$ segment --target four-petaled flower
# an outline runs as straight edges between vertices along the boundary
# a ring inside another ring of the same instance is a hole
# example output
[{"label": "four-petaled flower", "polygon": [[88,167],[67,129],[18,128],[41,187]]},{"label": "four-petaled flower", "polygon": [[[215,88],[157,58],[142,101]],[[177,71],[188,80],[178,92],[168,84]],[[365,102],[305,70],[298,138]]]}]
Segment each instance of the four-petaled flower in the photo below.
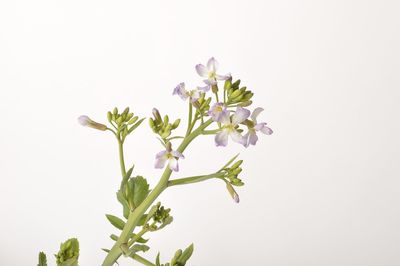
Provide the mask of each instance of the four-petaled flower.
[{"label": "four-petaled flower", "polygon": [[207,65],[207,66],[200,64],[199,64],[195,67],[198,74],[202,77],[207,78],[203,81],[209,86],[217,84],[217,80],[226,80],[230,78],[230,74],[224,75],[220,75],[216,73],[217,70],[219,65],[217,61],[213,57],[208,60]]},{"label": "four-petaled flower", "polygon": [[166,149],[166,150],[159,152],[156,156],[155,168],[162,169],[168,161],[168,166],[171,170],[176,172],[179,171],[178,159],[180,158],[184,159],[184,156],[180,152],[173,150],[172,151],[171,145],[172,144],[168,143]]},{"label": "four-petaled flower", "polygon": [[223,103],[218,102],[213,105],[208,112],[208,115],[211,116],[214,121],[218,122],[222,122],[222,118],[228,116],[229,116],[229,112],[226,107]]},{"label": "four-petaled flower", "polygon": [[223,124],[222,131],[218,133],[215,137],[215,142],[217,146],[226,146],[228,142],[228,137],[231,136],[232,140],[245,146],[246,144],[246,140],[237,129],[238,124],[239,124],[246,120],[250,115],[250,111],[246,109],[241,107],[237,107],[235,114],[234,114],[230,118],[229,114],[222,117],[220,122]]},{"label": "four-petaled flower", "polygon": [[186,100],[189,98],[192,103],[197,101],[201,96],[201,91],[205,92],[210,88],[206,87],[198,87],[198,89],[190,90],[186,90],[185,85],[186,84],[182,82],[176,86],[173,92],[173,95],[178,95],[182,100]]},{"label": "four-petaled flower", "polygon": [[255,109],[251,115],[251,120],[253,121],[247,121],[248,131],[244,136],[245,141],[246,139],[246,145],[244,146],[248,147],[250,145],[255,145],[258,139],[256,132],[259,131],[267,135],[271,135],[273,132],[271,128],[267,127],[265,122],[257,123],[257,117],[264,109],[259,107]]}]

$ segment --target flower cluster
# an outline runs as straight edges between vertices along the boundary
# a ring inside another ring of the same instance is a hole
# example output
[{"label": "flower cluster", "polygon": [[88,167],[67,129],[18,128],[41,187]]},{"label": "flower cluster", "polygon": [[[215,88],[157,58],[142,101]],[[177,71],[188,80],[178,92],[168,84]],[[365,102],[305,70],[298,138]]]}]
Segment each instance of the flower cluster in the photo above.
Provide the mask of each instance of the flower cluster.
[{"label": "flower cluster", "polygon": [[[208,105],[208,110],[205,110],[205,115],[210,117],[219,127],[215,130],[215,142],[216,146],[227,146],[229,138],[245,147],[256,144],[258,140],[257,132],[269,135],[273,132],[265,122],[257,122],[257,117],[264,109],[260,107],[255,108],[252,112],[245,108],[252,104],[251,98],[254,94],[245,87],[240,87],[240,79],[233,83],[231,74],[222,75],[217,73],[219,65],[216,59],[212,57],[208,61],[206,65],[198,64],[195,68],[197,73],[204,78],[205,86],[198,86],[194,89],[188,90],[183,82],[179,83],[173,91],[173,95],[177,95],[184,101],[189,100],[198,111],[202,119],[204,115],[199,109],[199,100],[206,98],[209,91],[215,95],[216,101],[211,107]],[[177,160],[184,157],[182,154],[167,150],[157,154],[156,168],[163,168],[166,161],[169,161],[169,166],[173,171],[178,171]],[[218,81],[224,81],[223,96],[223,100],[219,98]],[[208,98],[208,104],[212,99]],[[245,133],[243,127],[247,129]]]}]

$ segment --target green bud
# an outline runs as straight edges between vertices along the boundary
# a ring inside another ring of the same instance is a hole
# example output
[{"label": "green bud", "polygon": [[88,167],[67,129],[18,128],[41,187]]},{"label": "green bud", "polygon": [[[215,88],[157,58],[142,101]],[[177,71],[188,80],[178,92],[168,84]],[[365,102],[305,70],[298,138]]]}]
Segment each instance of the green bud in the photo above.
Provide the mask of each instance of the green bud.
[{"label": "green bud", "polygon": [[149,118],[148,122],[149,120],[149,125],[152,129],[153,128],[155,127],[154,122],[155,121],[151,118]]},{"label": "green bud", "polygon": [[118,110],[116,106],[113,110],[113,114],[116,115],[118,114]]},{"label": "green bud", "polygon": [[213,93],[217,93],[218,91],[218,85],[216,84],[214,85],[213,86],[212,84],[211,89]]},{"label": "green bud", "polygon": [[233,83],[232,86],[234,88],[238,88],[240,85],[241,80],[239,79]]},{"label": "green bud", "polygon": [[179,119],[175,120],[175,121],[172,125],[172,129],[176,129],[179,125],[181,120]]},{"label": "green bud", "polygon": [[226,80],[224,84],[224,90],[229,90],[232,86],[232,79],[230,78]]},{"label": "green bud", "polygon": [[243,162],[243,160],[240,160],[238,161],[231,166],[231,169],[235,169],[240,166]]},{"label": "green bud", "polygon": [[169,123],[169,119],[168,115],[165,115],[164,118],[164,123],[165,125]]},{"label": "green bud", "polygon": [[237,89],[236,91],[235,89],[229,97],[231,99],[238,98],[236,97],[241,96],[242,92],[241,91]]},{"label": "green bud", "polygon": [[129,121],[133,116],[133,113],[128,113],[126,117],[125,121]]},{"label": "green bud", "polygon": [[252,101],[246,101],[239,104],[241,107],[246,107],[251,105],[252,103]]},{"label": "green bud", "polygon": [[71,238],[65,242],[60,245],[60,249],[58,253],[55,255],[57,262],[57,266],[63,266],[67,265],[74,266],[78,266],[79,250],[79,243],[77,239],[75,238]]},{"label": "green bud", "polygon": [[255,94],[249,91],[245,93],[243,97],[244,102],[245,101],[246,101],[250,100],[253,96]]},{"label": "green bud", "polygon": [[175,265],[177,261],[182,254],[182,250],[180,249],[176,251],[174,256],[171,261],[171,265]]},{"label": "green bud", "polygon": [[[131,125],[135,123],[138,119],[138,116],[134,116],[136,117],[132,117],[129,121],[128,124]],[[149,120],[152,120],[154,125],[154,121],[150,118]]]},{"label": "green bud", "polygon": [[110,112],[107,113],[107,118],[110,123],[111,123],[112,119],[112,113]]},{"label": "green bud", "polygon": [[239,203],[239,196],[233,187],[230,183],[226,183],[226,186],[229,193],[236,203]]},{"label": "green bud", "polygon": [[116,121],[116,122],[118,125],[122,124],[123,120],[123,118],[121,115]]},{"label": "green bud", "polygon": [[126,107],[123,112],[122,114],[123,114],[127,115],[129,112],[129,107]]}]

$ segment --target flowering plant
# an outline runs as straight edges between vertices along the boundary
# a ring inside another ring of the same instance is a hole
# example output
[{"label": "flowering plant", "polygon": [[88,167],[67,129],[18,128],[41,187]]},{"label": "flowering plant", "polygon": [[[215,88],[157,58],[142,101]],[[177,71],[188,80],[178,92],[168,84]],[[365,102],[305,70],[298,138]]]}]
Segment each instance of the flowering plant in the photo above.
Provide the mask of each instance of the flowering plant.
[{"label": "flowering plant", "polygon": [[[181,266],[186,264],[193,252],[193,244],[183,250],[179,249],[167,263],[160,263],[160,252],[152,263],[141,255],[150,249],[146,244],[148,240],[144,238],[145,234],[161,230],[173,221],[170,209],[162,206],[160,202],[154,203],[160,194],[166,189],[172,186],[191,184],[214,178],[224,182],[229,193],[235,202],[239,203],[239,196],[234,187],[245,185],[239,177],[243,160],[237,160],[237,154],[217,171],[209,174],[171,179],[172,172],[179,172],[179,161],[185,158],[184,151],[193,140],[202,135],[214,135],[216,146],[228,146],[229,139],[246,147],[257,144],[259,132],[268,135],[273,133],[265,122],[258,122],[257,118],[263,109],[259,107],[251,111],[247,109],[252,103],[253,93],[245,87],[240,85],[240,80],[233,81],[231,74],[223,75],[217,74],[218,62],[212,57],[206,65],[198,64],[195,68],[198,74],[204,78],[204,85],[188,90],[183,82],[178,84],[172,93],[188,103],[188,118],[186,131],[182,134],[175,134],[181,123],[180,118],[172,122],[168,115],[161,116],[161,112],[154,108],[149,123],[152,130],[158,137],[163,147],[155,156],[154,168],[164,169],[157,185],[151,189],[146,179],[142,176],[133,174],[134,167],[127,168],[125,164],[123,146],[126,138],[138,128],[144,120],[135,115],[127,107],[122,113],[116,108],[106,114],[110,126],[96,122],[86,116],[82,116],[77,119],[81,125],[112,133],[118,142],[121,173],[122,178],[119,189],[116,194],[122,208],[122,218],[109,214],[105,215],[111,224],[119,230],[119,234],[110,236],[114,243],[111,249],[102,249],[107,253],[102,266],[112,266],[122,256],[128,257],[146,266]],[[57,260],[57,265],[68,266],[78,265],[79,251],[79,244],[77,239],[73,238],[61,244],[60,251],[56,256]],[[47,265],[45,253],[41,252],[39,256],[39,266]],[[223,88],[219,88],[219,82],[223,82]]]}]

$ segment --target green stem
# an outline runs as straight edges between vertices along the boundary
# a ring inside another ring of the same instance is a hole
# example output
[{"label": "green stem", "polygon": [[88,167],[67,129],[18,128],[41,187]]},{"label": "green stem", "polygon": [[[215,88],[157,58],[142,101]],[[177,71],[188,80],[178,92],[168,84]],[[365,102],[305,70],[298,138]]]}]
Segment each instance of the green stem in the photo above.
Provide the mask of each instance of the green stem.
[{"label": "green stem", "polygon": [[148,232],[149,229],[148,228],[144,228],[132,238],[130,239],[128,243],[128,247],[129,247],[137,241],[141,237],[147,232]]},{"label": "green stem", "polygon": [[192,126],[192,117],[193,107],[191,102],[189,99],[189,109],[188,122],[188,126],[186,134],[187,137],[191,132]]},{"label": "green stem", "polygon": [[213,130],[205,130],[201,133],[204,135],[210,135],[215,134],[221,131],[221,129],[217,129]]},{"label": "green stem", "polygon": [[157,266],[146,259],[136,254],[132,254],[134,255],[130,255],[131,258],[143,264],[143,265],[150,266]]},{"label": "green stem", "polygon": [[122,177],[125,178],[126,176],[126,171],[124,158],[123,143],[120,139],[118,139],[119,153],[120,165]]},{"label": "green stem", "polygon": [[[102,265],[105,266],[112,266],[120,256],[122,252],[120,248],[121,245],[127,242],[130,236],[134,229],[137,225],[141,217],[161,193],[167,188],[168,184],[169,177],[171,176],[171,170],[167,167],[164,171],[158,183],[152,191],[146,198],[134,211],[130,213],[127,221],[118,239],[106,257]],[[184,138],[177,150],[182,153],[187,147],[197,136],[201,135],[202,131],[206,128],[213,122],[212,119],[209,119],[190,134]]]},{"label": "green stem", "polygon": [[208,175],[203,175],[190,177],[177,179],[171,180],[168,183],[168,187],[179,185],[182,185],[195,183],[203,181],[214,178],[221,178],[226,174],[222,173],[216,173]]}]

